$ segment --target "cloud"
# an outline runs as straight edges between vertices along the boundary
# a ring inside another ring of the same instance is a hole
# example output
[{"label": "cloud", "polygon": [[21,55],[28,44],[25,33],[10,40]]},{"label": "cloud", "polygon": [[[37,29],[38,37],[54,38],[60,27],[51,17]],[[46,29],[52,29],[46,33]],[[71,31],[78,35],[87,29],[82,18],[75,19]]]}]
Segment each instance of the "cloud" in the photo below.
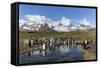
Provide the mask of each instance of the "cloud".
[{"label": "cloud", "polygon": [[[55,30],[64,31],[64,30],[68,30],[67,27],[64,27],[70,25],[71,20],[63,16],[62,16],[60,20],[55,21],[45,16],[37,15],[25,15],[25,21],[24,19],[20,19],[19,22],[20,24],[18,25],[22,26],[24,23],[28,23],[28,25],[33,23],[34,24],[40,24],[45,25],[43,24],[48,23],[48,25],[51,29],[53,26]],[[60,23],[62,24],[63,25],[59,27],[59,23]]]},{"label": "cloud", "polygon": [[[56,21],[45,16],[37,15],[25,15],[25,18],[24,19],[20,19],[19,21],[19,25],[20,27],[25,23],[27,23],[29,25],[33,25],[37,27],[39,27],[36,25],[39,25],[40,28],[41,23],[43,26],[46,22],[47,23],[49,27],[55,29],[53,30],[62,31],[67,31],[71,28],[73,30],[78,28],[76,27],[80,27],[80,24],[82,24],[87,26],[96,27],[90,23],[86,18],[79,20],[78,19],[72,20],[64,16],[63,16],[58,20],[56,20]],[[69,25],[74,25],[72,26]],[[75,23],[76,21],[76,25]]]},{"label": "cloud", "polygon": [[27,15],[25,16],[28,22],[30,23],[31,22],[40,24],[44,24],[46,20],[46,17],[45,16],[35,15]]},{"label": "cloud", "polygon": [[55,21],[56,24],[54,25],[56,25],[54,29],[54,30],[61,31],[68,31],[70,29],[68,27],[71,23],[70,24],[71,20],[63,16],[64,17],[60,17],[62,18],[58,21]]},{"label": "cloud", "polygon": [[58,21],[54,21],[51,19],[45,16],[37,15],[27,15],[25,16],[27,20],[27,23],[33,23],[45,25],[43,24],[48,23],[49,28],[50,27],[55,26],[60,22]]},{"label": "cloud", "polygon": [[23,19],[19,19],[19,27],[20,27],[27,22],[27,21]]},{"label": "cloud", "polygon": [[80,23],[81,24],[86,25],[89,26],[87,25],[91,26],[90,22],[86,19],[85,18],[79,21]]},{"label": "cloud", "polygon": [[71,20],[63,16],[64,17],[61,17],[60,23],[64,25],[70,25]]},{"label": "cloud", "polygon": [[27,15],[25,16],[28,23],[33,22],[34,23],[38,23],[42,24],[47,23],[51,25],[58,25],[56,24],[60,23],[64,25],[69,25],[71,20],[63,16],[64,17],[60,17],[62,18],[58,21],[53,21],[52,19],[45,17],[47,16],[34,15]]}]

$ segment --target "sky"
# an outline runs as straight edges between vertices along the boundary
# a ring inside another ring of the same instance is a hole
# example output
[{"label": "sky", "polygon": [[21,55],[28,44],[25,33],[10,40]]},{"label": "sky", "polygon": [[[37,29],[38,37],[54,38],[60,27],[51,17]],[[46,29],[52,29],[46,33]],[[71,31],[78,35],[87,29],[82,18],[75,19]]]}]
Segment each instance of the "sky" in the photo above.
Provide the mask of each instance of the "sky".
[{"label": "sky", "polygon": [[20,4],[19,7],[19,21],[22,21],[19,23],[24,23],[28,20],[32,21],[36,21],[37,20],[42,23],[44,19],[45,20],[48,21],[48,20],[52,21],[52,24],[56,24],[60,22],[64,23],[62,24],[67,24],[71,23],[77,25],[80,23],[95,25],[96,21],[96,9],[86,8],[72,7],[62,7],[52,6],[34,5]]}]

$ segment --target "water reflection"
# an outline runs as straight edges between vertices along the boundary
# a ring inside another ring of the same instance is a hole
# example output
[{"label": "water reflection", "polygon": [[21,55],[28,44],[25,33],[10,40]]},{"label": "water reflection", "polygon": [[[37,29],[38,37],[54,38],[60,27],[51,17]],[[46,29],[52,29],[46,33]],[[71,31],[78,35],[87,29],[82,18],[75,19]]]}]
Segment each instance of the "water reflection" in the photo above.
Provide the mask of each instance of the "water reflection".
[{"label": "water reflection", "polygon": [[81,60],[83,59],[82,49],[81,45],[75,45],[73,44],[72,46],[66,45],[62,45],[55,47],[57,46],[48,47],[50,48],[45,49],[45,46],[44,49],[40,50],[42,49],[34,51],[32,51],[28,52],[24,54],[20,54],[19,57],[19,62],[20,64],[27,63],[39,63],[48,62],[63,61],[79,60]]}]

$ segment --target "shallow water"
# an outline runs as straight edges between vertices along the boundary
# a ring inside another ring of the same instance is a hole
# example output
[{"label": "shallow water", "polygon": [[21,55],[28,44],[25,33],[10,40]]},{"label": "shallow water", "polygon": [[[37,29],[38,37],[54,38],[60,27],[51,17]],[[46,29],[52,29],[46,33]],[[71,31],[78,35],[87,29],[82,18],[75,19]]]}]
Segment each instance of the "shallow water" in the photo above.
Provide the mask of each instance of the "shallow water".
[{"label": "shallow water", "polygon": [[62,44],[61,46],[52,48],[53,49],[48,49],[44,51],[39,52],[41,51],[39,50],[32,52],[31,52],[24,54],[20,54],[19,57],[19,64],[32,63],[38,63],[49,62],[53,62],[68,61],[72,61],[83,60],[83,58],[82,49],[80,45],[77,45],[77,47],[69,47],[66,45],[63,46]]}]

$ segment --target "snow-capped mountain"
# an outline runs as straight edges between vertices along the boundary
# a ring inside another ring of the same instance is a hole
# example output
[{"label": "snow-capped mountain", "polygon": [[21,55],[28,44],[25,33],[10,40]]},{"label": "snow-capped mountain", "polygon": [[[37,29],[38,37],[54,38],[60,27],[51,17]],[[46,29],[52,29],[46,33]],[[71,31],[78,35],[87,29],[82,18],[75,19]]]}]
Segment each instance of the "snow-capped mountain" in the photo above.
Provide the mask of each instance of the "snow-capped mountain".
[{"label": "snow-capped mountain", "polygon": [[23,24],[20,28],[20,30],[25,30],[34,31],[38,31],[39,29],[42,25],[42,24],[29,23],[27,23]]},{"label": "snow-capped mountain", "polygon": [[91,30],[89,29],[93,29],[96,28],[92,26],[89,21],[86,20],[88,19],[84,19],[80,21],[80,24],[76,25],[71,23],[71,20],[65,17],[61,17],[61,19],[57,21],[55,21],[45,17],[46,16],[33,15],[35,16],[29,15],[28,14],[26,20],[19,20],[19,30],[22,31],[53,31],[62,32],[66,32],[78,30],[81,31],[81,30],[86,31]]},{"label": "snow-capped mountain", "polygon": [[54,31],[53,28],[50,28],[47,23],[42,24],[38,23],[27,23],[23,24],[20,28],[19,26],[20,30],[21,31]]},{"label": "snow-capped mountain", "polygon": [[60,32],[64,32],[69,31],[72,26],[70,25],[72,24],[63,25],[65,24],[60,23],[56,25],[56,27],[55,25],[53,29],[56,31]]},{"label": "snow-capped mountain", "polygon": [[89,25],[80,24],[77,26],[75,26],[71,24],[65,25],[60,23],[56,25],[53,26],[52,24],[51,26],[47,23],[42,24],[38,23],[36,23],[32,22],[34,23],[30,22],[32,23],[27,23],[23,24],[20,28],[19,26],[20,31],[51,31],[64,32],[72,31],[77,30],[82,30],[86,31],[92,29],[93,29],[93,27]]}]

